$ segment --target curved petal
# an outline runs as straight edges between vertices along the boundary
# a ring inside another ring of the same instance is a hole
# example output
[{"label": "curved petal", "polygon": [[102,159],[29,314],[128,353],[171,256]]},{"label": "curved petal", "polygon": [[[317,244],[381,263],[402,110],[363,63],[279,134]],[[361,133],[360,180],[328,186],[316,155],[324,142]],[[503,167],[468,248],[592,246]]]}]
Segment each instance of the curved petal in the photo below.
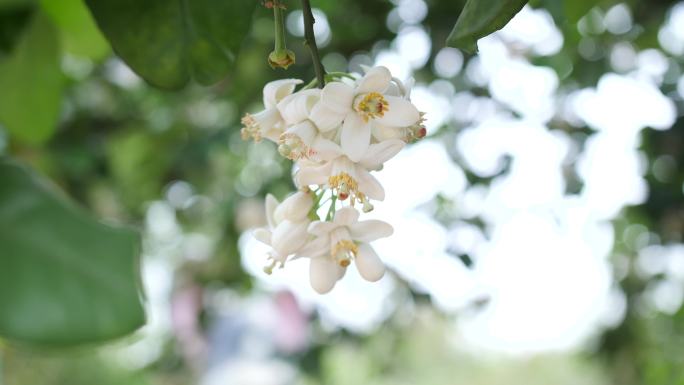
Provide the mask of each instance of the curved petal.
[{"label": "curved petal", "polygon": [[351,111],[354,97],[354,90],[350,85],[340,82],[328,82],[321,91],[321,103],[331,110],[340,113],[345,113]]},{"label": "curved petal", "polygon": [[389,70],[383,66],[378,66],[370,69],[366,73],[359,81],[356,91],[357,94],[375,92],[383,93],[389,87],[392,76]]},{"label": "curved petal", "polygon": [[349,226],[353,224],[358,220],[359,216],[359,212],[352,207],[347,206],[340,209],[335,212],[335,215],[333,220],[336,225],[341,226]]},{"label": "curved petal", "polygon": [[350,225],[349,228],[350,234],[352,239],[359,242],[370,242],[380,238],[384,238],[393,235],[393,229],[391,225],[383,221],[372,219],[370,220],[361,221]]},{"label": "curved petal", "polygon": [[270,193],[266,195],[265,204],[265,208],[267,221],[270,228],[272,229],[276,227],[276,223],[274,217],[274,213],[276,209],[279,204],[278,200]]},{"label": "curved petal", "polygon": [[261,242],[268,245],[271,245],[271,231],[267,229],[263,228],[259,228],[254,230],[253,234],[255,238],[256,239]]},{"label": "curved petal", "polygon": [[359,249],[355,259],[355,262],[357,269],[362,277],[368,281],[373,282],[377,281],[383,277],[386,269],[383,263],[370,245],[366,243],[359,244]]},{"label": "curved petal", "polygon": [[356,167],[356,177],[359,189],[362,192],[369,198],[375,200],[381,201],[384,200],[385,194],[384,188],[382,186],[369,172],[361,167]]},{"label": "curved petal", "polygon": [[317,159],[323,161],[330,161],[342,155],[342,148],[336,143],[319,135],[312,141],[311,148],[313,152],[312,156]]},{"label": "curved petal", "polygon": [[300,221],[306,218],[313,205],[312,192],[298,191],[289,196],[280,204],[279,204],[274,213],[274,219],[279,222],[285,219],[293,221]]},{"label": "curved petal", "polygon": [[319,102],[312,107],[309,118],[315,124],[319,131],[324,132],[330,131],[340,126],[347,112],[338,112],[331,109]]},{"label": "curved petal", "polygon": [[296,181],[298,186],[321,185],[327,183],[330,175],[331,165],[332,163],[328,162],[320,166],[314,167],[303,167],[298,170],[295,176]]},{"label": "curved petal", "polygon": [[387,110],[383,116],[376,118],[376,121],[383,125],[394,127],[404,127],[411,126],[420,120],[420,114],[416,107],[409,101],[400,97],[386,95],[385,98],[389,104]]},{"label": "curved petal", "polygon": [[298,92],[290,95],[282,99],[277,105],[277,109],[285,122],[289,125],[296,124],[308,119],[312,109],[319,99],[320,90],[316,89],[311,89]]},{"label": "curved petal", "polygon": [[317,258],[321,257],[325,255],[330,251],[329,237],[318,237],[304,245],[300,250],[298,250],[294,259],[303,258]]},{"label": "curved petal", "polygon": [[347,157],[357,163],[365,154],[370,144],[370,123],[364,121],[355,113],[353,112],[346,115],[341,131],[341,136],[340,140],[342,149]]},{"label": "curved petal", "polygon": [[404,141],[397,139],[390,139],[379,143],[371,144],[366,153],[359,163],[362,166],[370,170],[376,170],[385,162],[395,156],[405,145]]},{"label": "curved petal", "polygon": [[338,227],[338,224],[336,223],[325,221],[317,221],[310,224],[307,230],[310,234],[321,237],[324,236],[328,236],[331,231]]},{"label": "curved petal", "polygon": [[296,85],[301,84],[303,81],[299,79],[279,79],[266,84],[263,89],[263,103],[266,109],[267,108],[275,107],[277,103],[285,97],[291,94],[294,90]]},{"label": "curved petal", "polygon": [[332,290],[339,277],[339,266],[330,259],[328,258],[312,258],[310,264],[309,272],[310,278],[310,283],[313,289],[320,294],[325,294]]},{"label": "curved petal", "polygon": [[308,221],[294,222],[288,220],[284,220],[274,229],[271,237],[272,241],[271,245],[279,254],[287,256],[294,253],[304,245],[307,238],[307,234],[306,230],[308,226]]},{"label": "curved petal", "polygon": [[393,127],[385,126],[380,124],[376,121],[373,121],[371,128],[372,135],[375,139],[379,141],[383,141],[391,139],[402,139],[405,134],[405,128]]}]

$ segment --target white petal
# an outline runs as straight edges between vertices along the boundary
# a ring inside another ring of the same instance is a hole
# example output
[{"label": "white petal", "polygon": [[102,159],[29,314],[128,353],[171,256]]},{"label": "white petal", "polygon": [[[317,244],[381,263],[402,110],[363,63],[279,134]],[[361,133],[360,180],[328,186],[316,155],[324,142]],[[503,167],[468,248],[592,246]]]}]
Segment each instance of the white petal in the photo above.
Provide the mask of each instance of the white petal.
[{"label": "white petal", "polygon": [[383,93],[388,87],[392,78],[390,71],[385,67],[380,66],[370,69],[360,80],[356,90],[357,94],[375,92]]},{"label": "white petal", "polygon": [[271,231],[267,229],[263,228],[258,228],[260,229],[255,229],[253,233],[254,237],[259,241],[265,244],[270,245],[271,243]]},{"label": "white petal", "polygon": [[364,193],[367,197],[371,199],[380,201],[384,200],[385,194],[384,189],[374,176],[373,176],[365,169],[361,167],[356,167],[356,178],[358,185],[360,191]]},{"label": "white petal", "polygon": [[338,279],[340,273],[339,271],[340,267],[335,262],[328,258],[323,257],[321,258],[312,258],[310,264],[310,283],[313,289],[320,294],[324,294],[331,291]]},{"label": "white petal", "polygon": [[298,186],[322,185],[328,183],[328,179],[330,175],[331,165],[330,161],[320,166],[314,167],[303,167],[298,170],[295,176],[296,181]]},{"label": "white petal", "polygon": [[338,226],[338,224],[332,222],[322,221],[316,221],[310,224],[307,231],[311,234],[320,237],[330,235],[328,234]]},{"label": "white petal", "polygon": [[373,219],[358,222],[350,225],[349,228],[350,234],[352,239],[359,242],[370,242],[380,238],[384,238],[392,235],[393,229],[391,225],[383,221]]},{"label": "white petal", "polygon": [[319,99],[320,90],[316,89],[309,90],[306,90],[292,94],[284,98],[277,104],[277,108],[285,122],[289,125],[298,123],[308,119],[312,109]]},{"label": "white petal", "polygon": [[271,194],[267,194],[265,201],[265,206],[266,216],[268,224],[271,229],[275,228],[277,224],[274,219],[274,213],[279,203],[277,199]]},{"label": "white petal", "polygon": [[278,102],[293,92],[296,85],[301,83],[304,81],[297,79],[281,79],[279,80],[273,81],[266,84],[263,89],[263,101],[265,108],[275,107]]},{"label": "white petal", "polygon": [[276,209],[274,213],[274,219],[279,222],[285,219],[292,221],[300,221],[306,218],[313,205],[313,197],[311,192],[298,191],[285,199]]},{"label": "white petal", "polygon": [[413,125],[420,119],[420,115],[416,107],[411,102],[400,97],[386,95],[385,98],[389,104],[387,110],[382,117],[376,118],[376,121],[383,125],[395,127],[405,127]]},{"label": "white petal", "polygon": [[329,253],[330,247],[329,241],[329,237],[325,236],[326,237],[318,237],[304,245],[296,254],[295,258],[318,258],[323,256]]},{"label": "white petal", "polygon": [[393,139],[402,139],[405,134],[405,129],[398,127],[392,127],[381,125],[377,121],[373,121],[371,127],[371,131],[372,135],[375,139],[379,141],[383,141]]},{"label": "white petal", "polygon": [[370,170],[376,170],[385,162],[395,156],[405,145],[404,141],[397,139],[390,139],[379,143],[371,144],[366,153],[359,163],[364,167]]},{"label": "white petal", "polygon": [[334,223],[339,226],[349,226],[356,222],[359,217],[359,212],[352,207],[347,206],[336,211],[334,218]]},{"label": "white petal", "polygon": [[313,152],[313,156],[318,160],[325,161],[330,161],[338,157],[342,154],[342,149],[338,144],[319,135],[318,135],[310,146]]},{"label": "white petal", "polygon": [[340,113],[345,113],[351,111],[354,97],[354,89],[350,86],[341,82],[331,82],[326,84],[324,88],[321,91],[321,103],[333,111]]},{"label": "white petal", "polygon": [[294,253],[304,245],[307,238],[307,234],[306,230],[309,223],[308,221],[294,222],[288,220],[284,220],[274,229],[271,237],[272,241],[271,245],[280,255],[289,255]]},{"label": "white petal", "polygon": [[368,281],[373,282],[377,281],[383,277],[385,272],[385,267],[384,265],[372,247],[369,244],[363,243],[359,245],[359,249],[355,261],[357,269],[362,277]]},{"label": "white petal", "polygon": [[331,109],[320,102],[314,105],[310,113],[310,119],[321,132],[328,132],[340,126],[347,112],[338,112]]},{"label": "white petal", "polygon": [[355,112],[350,112],[345,118],[341,133],[341,146],[344,152],[352,161],[357,162],[364,156],[370,144],[370,125],[368,122],[364,122]]}]

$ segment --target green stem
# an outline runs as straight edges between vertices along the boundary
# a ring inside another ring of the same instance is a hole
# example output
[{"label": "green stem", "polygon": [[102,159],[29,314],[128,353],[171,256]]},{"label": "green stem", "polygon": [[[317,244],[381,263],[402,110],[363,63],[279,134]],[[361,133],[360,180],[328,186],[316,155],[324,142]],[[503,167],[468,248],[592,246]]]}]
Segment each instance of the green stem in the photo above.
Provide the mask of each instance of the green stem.
[{"label": "green stem", "polygon": [[330,221],[333,219],[333,215],[335,211],[335,207],[337,199],[337,196],[333,194],[332,199],[328,212],[326,216],[326,221]]},{"label": "green stem", "polygon": [[316,75],[318,88],[322,88],[325,84],[325,75],[326,73],[321,61],[315,39],[313,26],[315,22],[311,9],[309,0],[301,0],[304,20],[305,44],[310,51]]},{"label": "green stem", "polygon": [[286,49],[285,38],[285,31],[283,11],[281,7],[281,1],[274,1],[273,4],[275,27],[275,51],[279,54]]}]

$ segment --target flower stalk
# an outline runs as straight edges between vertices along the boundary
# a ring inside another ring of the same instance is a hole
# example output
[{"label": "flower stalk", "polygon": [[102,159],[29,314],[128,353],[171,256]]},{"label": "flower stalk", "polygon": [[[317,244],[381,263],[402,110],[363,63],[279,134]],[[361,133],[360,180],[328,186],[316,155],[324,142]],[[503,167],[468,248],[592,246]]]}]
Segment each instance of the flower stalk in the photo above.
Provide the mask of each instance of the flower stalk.
[{"label": "flower stalk", "polygon": [[285,7],[281,0],[274,0],[271,5],[273,9],[274,13],[275,39],[275,48],[269,55],[268,59],[269,65],[273,68],[281,68],[286,69],[295,62],[295,53],[286,48],[285,37],[284,12],[283,10]]},{"label": "flower stalk", "polygon": [[304,20],[305,43],[311,54],[317,81],[318,88],[323,88],[325,84],[325,77],[326,73],[322,64],[315,39],[314,28],[315,19],[314,19],[309,0],[301,0]]}]

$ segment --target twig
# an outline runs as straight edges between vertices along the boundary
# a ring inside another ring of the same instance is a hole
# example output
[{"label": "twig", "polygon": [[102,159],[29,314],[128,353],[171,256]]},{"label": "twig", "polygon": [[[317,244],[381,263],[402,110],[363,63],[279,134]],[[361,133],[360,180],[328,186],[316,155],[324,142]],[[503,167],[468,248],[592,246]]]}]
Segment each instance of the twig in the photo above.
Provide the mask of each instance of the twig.
[{"label": "twig", "polygon": [[312,59],[317,80],[317,84],[319,88],[323,88],[325,81],[325,75],[326,73],[321,61],[315,39],[314,30],[313,26],[315,22],[311,9],[309,0],[301,0],[304,20],[305,44],[311,52]]}]

